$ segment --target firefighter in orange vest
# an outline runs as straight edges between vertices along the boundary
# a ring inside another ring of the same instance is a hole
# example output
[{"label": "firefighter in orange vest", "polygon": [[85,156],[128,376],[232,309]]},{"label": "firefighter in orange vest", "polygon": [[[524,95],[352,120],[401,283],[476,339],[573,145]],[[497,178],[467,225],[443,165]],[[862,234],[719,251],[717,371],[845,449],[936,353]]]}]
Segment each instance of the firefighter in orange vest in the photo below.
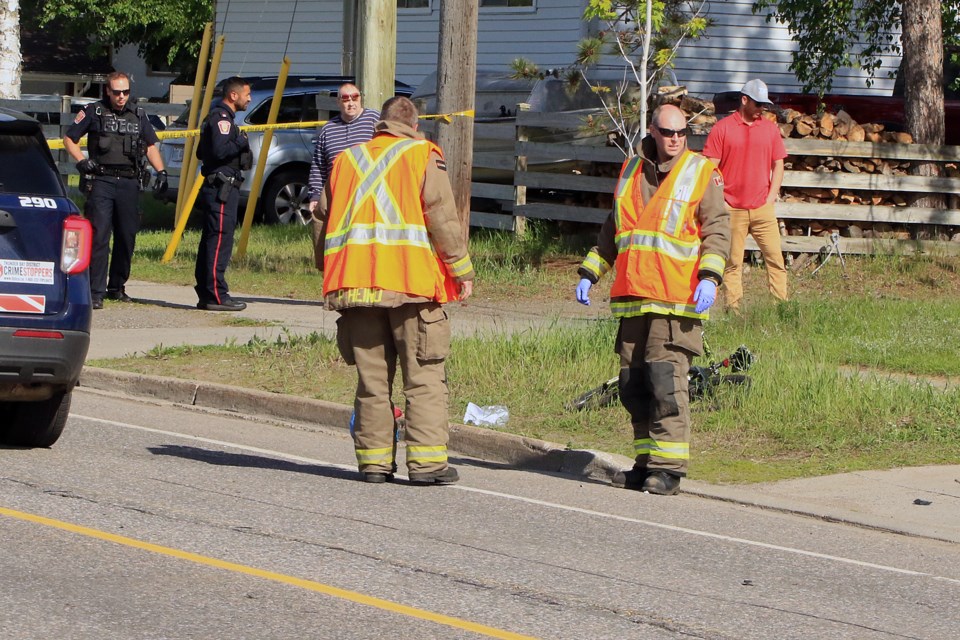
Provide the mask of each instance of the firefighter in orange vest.
[{"label": "firefighter in orange vest", "polygon": [[450,326],[442,304],[471,296],[474,274],[441,149],[417,133],[418,112],[408,98],[395,97],[385,101],[371,141],[346,149],[337,158],[314,215],[315,259],[323,274],[323,291],[326,307],[341,312],[337,324],[337,344],[344,361],[357,367],[358,379],[355,401],[354,445],[362,480],[376,484],[393,480],[395,446],[392,384],[399,359],[405,399],[405,432],[407,473],[411,484],[450,485],[459,479],[457,471],[448,464],[446,448],[449,432],[445,362],[450,346]]},{"label": "firefighter in orange vest", "polygon": [[581,279],[576,290],[577,301],[589,305],[589,288],[613,267],[616,273],[611,292],[611,311],[621,320],[615,348],[620,357],[619,395],[633,425],[635,458],[634,468],[616,474],[612,485],[662,495],[675,495],[687,470],[689,456],[690,420],[687,373],[694,356],[702,354],[702,323],[715,299],[729,253],[730,239],[729,215],[724,206],[722,177],[708,159],[687,149],[685,116],[676,106],[664,105],[653,112],[649,134],[641,143],[640,154],[624,162],[616,189],[613,211],[603,225],[597,243],[578,269]]}]

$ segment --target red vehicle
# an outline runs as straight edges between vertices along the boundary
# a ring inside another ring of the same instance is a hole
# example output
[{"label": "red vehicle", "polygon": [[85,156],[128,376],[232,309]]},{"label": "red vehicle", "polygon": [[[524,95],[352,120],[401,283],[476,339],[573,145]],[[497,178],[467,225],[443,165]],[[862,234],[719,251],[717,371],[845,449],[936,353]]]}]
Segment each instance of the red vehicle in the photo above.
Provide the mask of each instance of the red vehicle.
[{"label": "red vehicle", "polygon": [[[874,123],[884,125],[886,130],[897,131],[905,131],[904,100],[902,96],[877,96],[826,94],[822,99],[826,111],[832,113],[844,110],[858,123]],[[788,93],[772,93],[768,95],[778,109],[791,109],[808,114],[816,114],[821,101],[816,94]],[[945,144],[960,145],[960,100],[949,100],[944,100],[946,129],[945,136]],[[719,118],[736,109],[739,105],[741,94],[737,91],[717,93],[714,97],[715,112]]]}]

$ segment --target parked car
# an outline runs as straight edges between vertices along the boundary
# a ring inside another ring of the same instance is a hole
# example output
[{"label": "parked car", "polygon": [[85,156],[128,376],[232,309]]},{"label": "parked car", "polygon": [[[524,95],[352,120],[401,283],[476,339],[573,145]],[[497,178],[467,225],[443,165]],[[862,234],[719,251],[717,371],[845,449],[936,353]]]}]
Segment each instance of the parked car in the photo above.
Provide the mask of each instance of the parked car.
[{"label": "parked car", "polygon": [[[882,124],[888,131],[903,131],[905,126],[904,98],[900,96],[877,96],[834,94],[827,94],[821,99],[826,111],[834,114],[842,110],[846,111],[856,122]],[[788,93],[772,93],[768,94],[777,109],[792,109],[809,114],[817,113],[821,100],[816,94]],[[945,144],[954,145],[960,144],[960,100],[946,99],[944,103],[945,111]],[[718,118],[738,108],[741,94],[737,91],[728,91],[715,94],[714,99],[715,112]]]},{"label": "parked car", "polygon": [[[318,129],[311,127],[302,129],[278,129],[274,132],[264,171],[258,206],[258,212],[265,223],[293,223],[306,224],[309,220],[307,188],[310,163]],[[292,76],[287,79],[277,118],[278,123],[312,122],[330,119],[339,113],[329,110],[329,98],[335,98],[340,85],[354,80],[350,77],[340,76]],[[251,101],[246,111],[237,113],[235,123],[239,125],[266,125],[276,85],[276,77],[251,77]],[[162,141],[160,148],[169,177],[169,188],[164,197],[175,199],[179,186],[179,180],[185,145],[184,138],[169,138]],[[248,134],[256,166],[264,133],[251,130]],[[245,179],[240,189],[241,199],[249,198],[254,170],[243,173]],[[186,128],[189,114],[188,108],[176,121],[167,127],[167,132]],[[395,94],[409,97],[413,92],[413,86],[397,81]],[[365,105],[376,108],[380,105]]]},{"label": "parked car", "polygon": [[48,447],[59,439],[68,417],[73,389],[78,381],[89,346],[92,308],[88,270],[93,229],[68,196],[38,121],[16,111],[0,108],[0,442],[17,446]]}]

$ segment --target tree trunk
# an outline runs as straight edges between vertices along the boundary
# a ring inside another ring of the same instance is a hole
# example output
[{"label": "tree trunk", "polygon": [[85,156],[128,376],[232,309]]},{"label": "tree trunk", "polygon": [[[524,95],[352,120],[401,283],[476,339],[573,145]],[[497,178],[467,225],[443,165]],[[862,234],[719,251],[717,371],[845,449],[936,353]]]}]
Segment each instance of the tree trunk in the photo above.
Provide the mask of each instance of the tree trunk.
[{"label": "tree trunk", "polygon": [[[905,93],[905,116],[907,128],[916,143],[942,145],[945,137],[945,126],[943,80],[943,48],[941,2],[934,0],[904,0],[902,4],[902,34],[903,66]],[[911,172],[917,175],[928,176],[939,176],[939,167],[934,163],[918,163]],[[944,204],[943,196],[925,196],[915,203],[916,206],[942,208]]]},{"label": "tree trunk", "polygon": [[20,99],[21,72],[21,61],[19,17],[19,0],[1,0],[0,5],[0,98],[9,99]]}]

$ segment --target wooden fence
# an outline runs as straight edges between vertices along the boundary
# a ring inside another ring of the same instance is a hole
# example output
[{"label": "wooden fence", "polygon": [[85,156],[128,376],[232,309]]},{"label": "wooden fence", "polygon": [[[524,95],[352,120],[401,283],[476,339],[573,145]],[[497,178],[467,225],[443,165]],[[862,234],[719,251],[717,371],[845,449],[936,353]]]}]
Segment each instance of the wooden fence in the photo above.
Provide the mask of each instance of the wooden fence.
[{"label": "wooden fence", "polygon": [[[619,149],[574,140],[588,112],[542,113],[520,111],[515,121],[475,123],[475,144],[472,225],[517,230],[527,218],[601,224],[609,213],[617,175],[624,158]],[[883,224],[909,228],[913,239],[842,237],[839,246],[844,253],[861,254],[882,252],[960,254],[960,242],[916,239],[921,229],[938,228],[948,236],[960,233],[960,208],[931,209],[912,206],[837,204],[789,201],[777,203],[777,216],[795,229],[816,220],[818,227],[847,227],[852,223]],[[954,208],[960,194],[960,178],[837,172],[787,170],[783,182],[784,189],[835,189],[887,195],[943,194]],[[784,140],[790,158],[813,156],[840,159],[888,159],[900,162],[932,161],[943,164],[960,161],[960,147],[795,139]],[[783,251],[797,253],[819,252],[829,240],[827,230],[817,235],[806,229],[809,235],[783,237]],[[706,136],[690,135],[690,148],[701,150]],[[540,141],[563,136],[566,131],[567,142]],[[756,248],[750,239],[747,249]],[[494,179],[482,180],[488,173]]]}]

